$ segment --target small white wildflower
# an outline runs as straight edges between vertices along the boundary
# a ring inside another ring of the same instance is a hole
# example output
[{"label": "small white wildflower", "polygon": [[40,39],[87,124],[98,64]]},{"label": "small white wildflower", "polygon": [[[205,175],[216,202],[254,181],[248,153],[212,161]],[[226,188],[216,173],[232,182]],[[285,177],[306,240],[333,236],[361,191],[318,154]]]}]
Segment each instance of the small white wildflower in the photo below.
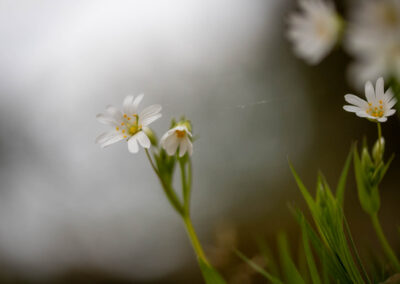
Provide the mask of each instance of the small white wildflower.
[{"label": "small white wildflower", "polygon": [[368,80],[374,80],[382,75],[386,79],[394,77],[400,80],[400,1],[396,0],[383,0],[377,1],[367,0],[358,5],[351,15],[347,35],[345,39],[345,46],[349,53],[354,56],[356,60],[350,67],[349,74],[356,85],[361,86]]},{"label": "small white wildflower", "polygon": [[293,13],[289,18],[289,25],[288,38],[294,43],[294,52],[300,57],[304,59],[310,64],[318,64],[332,49],[338,40],[341,28],[341,21],[332,2],[328,0],[300,0],[299,3],[303,13]]},{"label": "small white wildflower", "polygon": [[160,142],[161,146],[165,149],[168,155],[174,155],[179,147],[179,157],[183,157],[187,151],[191,157],[193,151],[193,147],[192,143],[190,139],[192,135],[187,126],[178,124],[177,126],[167,131],[162,137]]},{"label": "small white wildflower", "polygon": [[396,104],[397,101],[392,92],[389,88],[385,93],[384,88],[384,82],[383,78],[379,78],[376,83],[375,91],[373,85],[369,80],[365,85],[365,94],[367,101],[364,100],[354,95],[350,94],[345,95],[345,101],[352,105],[346,105],[342,108],[349,112],[354,112],[357,116],[366,118],[374,121],[381,122],[385,122],[387,119],[387,117],[392,115],[397,111],[391,108]]},{"label": "small white wildflower", "polygon": [[96,143],[103,147],[103,148],[122,140],[127,140],[129,153],[137,153],[139,150],[139,144],[143,147],[148,149],[151,145],[149,138],[143,130],[150,124],[161,117],[161,113],[160,112],[162,108],[160,105],[152,105],[147,107],[138,114],[138,106],[143,98],[143,94],[136,96],[127,96],[123,102],[123,112],[112,106],[108,106],[104,114],[99,114],[96,116],[98,121],[103,124],[109,125],[114,127],[114,130],[109,131],[102,134],[96,139]]}]

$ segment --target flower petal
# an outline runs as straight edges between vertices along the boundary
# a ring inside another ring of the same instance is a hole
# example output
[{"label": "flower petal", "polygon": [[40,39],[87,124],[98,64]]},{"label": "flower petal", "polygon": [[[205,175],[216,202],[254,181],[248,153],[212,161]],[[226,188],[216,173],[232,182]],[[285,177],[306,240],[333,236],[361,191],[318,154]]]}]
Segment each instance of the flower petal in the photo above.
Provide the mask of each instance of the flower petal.
[{"label": "flower petal", "polygon": [[387,111],[386,110],[385,116],[390,116],[394,114],[395,112],[396,114],[396,110],[395,109],[391,109]]},{"label": "flower petal", "polygon": [[394,96],[393,92],[391,88],[390,88],[385,92],[384,96],[384,100],[385,102],[389,102]]},{"label": "flower petal", "polygon": [[123,118],[122,114],[120,110],[113,106],[110,105],[106,107],[106,113],[110,115],[112,117],[119,122],[122,122]]},{"label": "flower petal", "polygon": [[188,144],[187,149],[190,156],[192,155],[193,151],[193,145],[189,138],[187,138],[187,142]]},{"label": "flower petal", "polygon": [[136,137],[135,136],[137,135],[133,136],[128,140],[128,148],[129,152],[133,153],[137,153],[139,150],[139,148]]},{"label": "flower petal", "polygon": [[143,147],[147,149],[150,148],[151,144],[150,140],[147,135],[146,135],[144,131],[139,131],[138,133],[133,136],[135,136],[139,144]]},{"label": "flower petal", "polygon": [[162,137],[160,141],[161,146],[162,145],[166,142],[167,138],[171,136],[173,134],[174,130],[175,129],[171,129],[167,131]]},{"label": "flower petal", "polygon": [[146,126],[147,126],[156,120],[162,117],[162,114],[161,113],[157,113],[157,114],[147,116],[144,118],[139,117],[140,120],[139,125]]},{"label": "flower petal", "polygon": [[134,113],[131,112],[133,104],[134,98],[134,96],[133,95],[129,95],[124,99],[123,104],[123,111],[124,113],[129,115],[133,115]]},{"label": "flower petal", "polygon": [[97,116],[96,114],[96,119],[101,123],[107,125],[114,126],[119,124],[117,120],[115,118],[108,115],[102,114],[98,114]]},{"label": "flower petal", "polygon": [[371,82],[369,80],[365,85],[365,94],[368,102],[374,102],[375,100],[375,93],[374,88]]},{"label": "flower petal", "polygon": [[153,105],[146,107],[144,110],[143,109],[139,115],[139,118],[144,119],[147,117],[151,116],[160,112],[162,108],[161,105]]},{"label": "flower petal", "polygon": [[381,77],[377,80],[375,90],[377,100],[378,99],[384,98],[383,97],[385,92],[384,91],[384,81],[382,77]]},{"label": "flower petal", "polygon": [[164,148],[166,151],[168,155],[174,155],[176,152],[179,145],[179,139],[175,136],[177,135],[171,135],[166,139],[164,144]]},{"label": "flower petal", "polygon": [[354,106],[347,105],[343,106],[343,109],[349,112],[353,112],[356,113],[362,111],[362,109],[357,106]]},{"label": "flower petal", "polygon": [[144,96],[144,94],[140,94],[134,99],[133,104],[133,109],[134,113],[138,113],[137,112],[138,107],[142,100]]},{"label": "flower petal", "polygon": [[108,146],[118,142],[124,139],[124,136],[116,131],[110,131],[112,132],[108,132],[107,135],[106,135],[102,137],[97,137],[100,138],[98,144],[100,144],[100,147],[104,148]]},{"label": "flower petal", "polygon": [[387,118],[385,117],[380,117],[382,118],[378,118],[377,121],[382,122],[386,122],[387,120]]},{"label": "flower petal", "polygon": [[181,139],[179,147],[179,157],[183,157],[185,154],[187,150],[187,143],[186,139]]},{"label": "flower petal", "polygon": [[346,101],[347,102],[356,106],[361,107],[359,108],[364,108],[368,106],[368,103],[364,100],[352,94],[348,94],[344,96],[344,97]]},{"label": "flower petal", "polygon": [[356,112],[356,114],[357,116],[362,117],[367,117],[374,118],[372,116],[368,115],[365,111],[361,110],[362,111]]}]

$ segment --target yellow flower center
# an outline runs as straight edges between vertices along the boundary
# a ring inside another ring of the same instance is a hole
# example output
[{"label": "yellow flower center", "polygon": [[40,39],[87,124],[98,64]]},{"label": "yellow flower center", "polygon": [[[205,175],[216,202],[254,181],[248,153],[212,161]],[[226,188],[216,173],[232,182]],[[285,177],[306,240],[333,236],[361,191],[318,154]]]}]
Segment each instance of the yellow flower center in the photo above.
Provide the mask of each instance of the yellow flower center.
[{"label": "yellow flower center", "polygon": [[138,124],[139,118],[137,114],[132,115],[132,118],[130,117],[126,114],[123,115],[124,121],[119,125],[122,127],[115,127],[116,131],[121,131],[122,135],[123,133],[125,135],[122,137],[127,138],[128,136],[132,136],[134,135],[141,130],[142,130],[142,125],[140,125]]},{"label": "yellow flower center", "polygon": [[175,130],[175,133],[178,138],[184,138],[186,134],[186,131],[182,130]]},{"label": "yellow flower center", "polygon": [[372,103],[368,103],[369,106],[367,110],[366,109],[366,113],[374,117],[379,118],[383,117],[384,113],[383,108],[383,101],[381,100],[379,100],[379,106],[373,106]]}]

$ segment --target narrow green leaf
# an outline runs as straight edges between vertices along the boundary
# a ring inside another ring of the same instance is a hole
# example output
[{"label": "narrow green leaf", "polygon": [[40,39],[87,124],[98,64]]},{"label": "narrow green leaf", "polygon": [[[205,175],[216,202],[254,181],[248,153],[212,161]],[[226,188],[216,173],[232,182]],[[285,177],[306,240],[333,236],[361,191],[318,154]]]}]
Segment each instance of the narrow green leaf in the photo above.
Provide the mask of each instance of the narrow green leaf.
[{"label": "narrow green leaf", "polygon": [[297,259],[298,269],[303,278],[306,283],[311,283],[309,270],[308,267],[307,259],[305,251],[303,244],[303,239],[301,238],[299,238],[298,242],[297,255]]},{"label": "narrow green leaf", "polygon": [[315,203],[312,197],[307,189],[294,169],[290,161],[289,160],[289,165],[292,173],[299,188],[308,205],[311,212],[313,212],[315,208]]},{"label": "narrow green leaf", "polygon": [[326,280],[328,279],[328,273],[333,279],[337,279],[341,283],[351,283],[351,280],[342,265],[339,261],[337,257],[326,245],[320,238],[314,230],[310,224],[305,218],[303,214],[300,210],[292,209],[292,213],[293,213],[296,219],[299,224],[307,233],[308,238],[315,250],[320,260],[321,260],[322,268],[323,283],[330,283]]},{"label": "narrow green leaf", "polygon": [[336,190],[336,198],[338,201],[341,207],[343,207],[344,201],[344,197],[345,187],[347,179],[348,173],[350,166],[353,153],[354,146],[352,146],[346,159],[345,164],[342,170],[339,180]]},{"label": "narrow green leaf", "polygon": [[295,265],[291,257],[290,252],[289,246],[287,240],[286,235],[282,233],[279,233],[277,241],[278,241],[278,245],[280,256],[281,264],[283,268],[284,274],[286,277],[286,283],[291,284],[305,284],[305,282],[303,278],[300,274]]},{"label": "narrow green leaf", "polygon": [[226,284],[226,282],[222,277],[214,268],[207,264],[199,258],[198,260],[201,271],[206,284]]},{"label": "narrow green leaf", "polygon": [[266,263],[266,265],[271,274],[278,277],[279,279],[279,269],[275,259],[270,248],[265,240],[260,237],[259,236],[256,240],[261,254],[263,257]]},{"label": "narrow green leaf", "polygon": [[274,284],[283,284],[283,282],[277,278],[273,276],[264,269],[249,259],[243,254],[240,252],[236,250],[235,251],[235,252],[238,256],[240,258],[244,261],[251,267],[267,279]]},{"label": "narrow green leaf", "polygon": [[392,155],[386,164],[381,172],[380,179],[381,180],[383,178],[387,171],[389,167],[395,156],[393,153]]},{"label": "narrow green leaf", "polygon": [[304,250],[308,266],[312,281],[312,283],[317,284],[318,284],[322,283],[320,277],[318,273],[318,271],[314,258],[313,254],[310,247],[307,232],[305,228],[304,222],[303,218],[303,223],[301,227],[302,231],[302,235]]},{"label": "narrow green leaf", "polygon": [[361,269],[365,279],[366,279],[368,283],[371,283],[371,281],[362,262],[357,249],[353,240],[349,225],[346,218],[344,218],[345,228],[347,232],[347,234],[349,238],[352,249],[356,257],[357,263],[358,265]]}]

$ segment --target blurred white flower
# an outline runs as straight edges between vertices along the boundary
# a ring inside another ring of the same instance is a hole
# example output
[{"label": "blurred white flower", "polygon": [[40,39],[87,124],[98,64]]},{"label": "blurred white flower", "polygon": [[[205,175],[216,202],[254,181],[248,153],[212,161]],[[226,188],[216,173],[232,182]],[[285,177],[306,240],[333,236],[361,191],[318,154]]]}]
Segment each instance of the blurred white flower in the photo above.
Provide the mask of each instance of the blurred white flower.
[{"label": "blurred white flower", "polygon": [[374,80],[381,76],[387,79],[394,77],[400,80],[400,0],[383,0],[377,1],[367,0],[355,9],[351,17],[348,31],[345,42],[346,49],[355,57],[356,61],[350,68],[349,72],[356,85],[361,86],[366,80]]},{"label": "blurred white flower", "polygon": [[161,105],[152,105],[144,109],[138,115],[138,106],[143,98],[143,93],[135,98],[132,96],[127,96],[123,102],[123,112],[112,106],[108,106],[104,114],[98,114],[96,117],[99,122],[108,125],[113,126],[114,130],[106,132],[97,137],[96,142],[98,144],[103,148],[122,140],[127,140],[129,153],[137,153],[139,150],[139,144],[145,148],[150,148],[151,143],[144,130],[148,125],[161,117]]},{"label": "blurred white flower", "polygon": [[300,13],[294,13],[289,16],[289,23],[288,38],[292,41],[296,55],[302,58],[310,64],[318,64],[332,49],[338,40],[341,28],[341,21],[332,2],[328,0],[300,0],[299,2],[302,12]]},{"label": "blurred white flower", "polygon": [[193,150],[193,146],[191,140],[190,142],[190,137],[192,137],[191,133],[188,129],[186,125],[179,125],[172,128],[165,133],[162,137],[160,142],[162,147],[165,149],[168,155],[174,155],[179,147],[179,157],[183,157],[187,151],[191,157]]},{"label": "blurred white flower", "polygon": [[385,93],[384,88],[384,82],[383,78],[379,78],[376,83],[375,91],[373,85],[369,80],[365,85],[365,93],[367,101],[364,100],[354,95],[350,94],[345,95],[345,101],[352,105],[346,105],[343,107],[345,111],[353,112],[360,117],[364,117],[371,120],[381,122],[385,122],[387,119],[387,117],[392,115],[397,111],[391,108],[398,102],[389,88]]}]

